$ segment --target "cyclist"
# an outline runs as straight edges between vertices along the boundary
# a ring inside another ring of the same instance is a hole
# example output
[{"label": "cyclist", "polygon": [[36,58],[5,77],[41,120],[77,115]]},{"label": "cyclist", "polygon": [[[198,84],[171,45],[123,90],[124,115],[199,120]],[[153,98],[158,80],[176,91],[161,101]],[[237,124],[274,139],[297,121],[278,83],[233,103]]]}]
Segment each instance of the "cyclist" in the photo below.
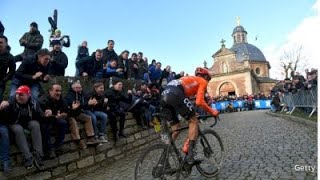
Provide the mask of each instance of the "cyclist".
[{"label": "cyclist", "polygon": [[[161,102],[161,111],[164,117],[168,120],[171,125],[172,130],[175,130],[181,127],[180,126],[179,120],[176,115],[179,114],[186,119],[189,123],[189,133],[188,131],[189,144],[188,155],[187,153],[186,161],[189,165],[193,165],[202,162],[195,159],[194,156],[194,151],[195,143],[197,139],[198,135],[198,125],[199,121],[196,115],[193,104],[188,98],[196,96],[195,104],[203,109],[208,112],[215,117],[219,114],[219,112],[209,107],[204,98],[207,89],[207,85],[211,78],[208,70],[204,68],[198,67],[195,71],[195,76],[189,76],[183,77],[179,79],[170,81],[167,85],[165,89],[162,93]],[[174,132],[172,136],[173,139],[176,139],[178,132]]]}]

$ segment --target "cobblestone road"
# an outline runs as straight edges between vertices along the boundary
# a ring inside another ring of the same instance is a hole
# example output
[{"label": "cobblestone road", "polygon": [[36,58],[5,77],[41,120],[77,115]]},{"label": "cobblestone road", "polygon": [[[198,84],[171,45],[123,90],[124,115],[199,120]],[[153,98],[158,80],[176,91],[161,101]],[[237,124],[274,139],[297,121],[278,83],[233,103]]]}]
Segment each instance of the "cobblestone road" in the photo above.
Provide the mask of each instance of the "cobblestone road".
[{"label": "cobblestone road", "polygon": [[[214,129],[222,138],[225,148],[225,157],[224,166],[220,173],[217,177],[211,179],[235,179],[239,180],[244,179],[317,179],[317,133],[316,129],[279,118],[268,115],[263,111],[252,111],[248,112],[241,112],[226,114],[222,115],[222,120]],[[80,179],[85,180],[90,179],[95,180],[110,179],[119,180],[134,179],[134,166],[139,154],[138,153],[124,158],[107,167],[99,169],[92,173],[82,177]],[[305,171],[295,171],[295,165],[304,166],[316,166],[315,172]],[[194,169],[189,179],[207,179]],[[208,126],[208,124],[202,124],[202,126]]]}]

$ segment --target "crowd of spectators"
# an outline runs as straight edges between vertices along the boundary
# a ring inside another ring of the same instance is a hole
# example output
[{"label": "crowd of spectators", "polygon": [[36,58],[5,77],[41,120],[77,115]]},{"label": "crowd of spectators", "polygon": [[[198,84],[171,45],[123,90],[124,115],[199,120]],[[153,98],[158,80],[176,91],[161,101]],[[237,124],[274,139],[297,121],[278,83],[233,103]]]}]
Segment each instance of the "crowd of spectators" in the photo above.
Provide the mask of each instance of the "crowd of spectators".
[{"label": "crowd of spectators", "polygon": [[[271,93],[273,95],[272,106],[271,110],[274,112],[280,111],[284,105],[285,104],[281,103],[280,97],[282,97],[285,95],[294,94],[300,91],[306,91],[317,88],[317,73],[318,73],[317,69],[311,68],[311,70],[307,69],[305,71],[305,76],[304,76],[298,72],[292,72],[291,74],[291,78],[287,78],[283,80],[278,82],[272,90]],[[310,106],[305,108],[301,108],[304,112],[309,113],[313,110]],[[285,110],[289,112],[292,110],[292,107],[287,106]]]},{"label": "crowd of spectators", "polygon": [[[43,165],[43,159],[51,159],[62,153],[69,151],[63,144],[66,133],[70,131],[73,142],[77,144],[80,149],[85,149],[89,145],[98,145],[109,141],[106,130],[109,123],[112,131],[112,142],[116,143],[119,138],[127,138],[124,130],[126,112],[132,112],[140,129],[153,128],[152,114],[157,111],[160,103],[160,95],[163,85],[170,81],[185,76],[183,71],[178,74],[172,71],[170,65],[162,70],[162,63],[154,60],[148,65],[148,59],[142,52],[131,53],[127,50],[122,51],[119,56],[114,50],[115,42],[110,39],[105,48],[95,50],[91,55],[86,40],[78,48],[78,53],[75,61],[76,71],[75,76],[79,79],[92,79],[91,91],[85,92],[80,81],[71,82],[69,89],[66,94],[62,93],[66,87],[51,81],[54,77],[65,76],[65,69],[70,65],[68,57],[63,51],[63,47],[70,47],[70,36],[62,36],[61,31],[57,29],[49,39],[49,48],[43,48],[43,37],[38,29],[38,24],[33,21],[30,25],[30,30],[23,35],[19,42],[24,49],[22,53],[14,56],[10,53],[11,49],[7,38],[4,34],[4,28],[0,21],[0,146],[0,155],[1,169],[5,172],[11,171],[10,154],[10,140],[14,140],[23,156],[25,166],[28,170],[35,165],[40,169]],[[128,80],[134,80],[136,87],[124,93],[123,83]],[[79,131],[78,122],[84,123],[85,138]],[[8,93],[8,97],[4,100],[4,95],[8,81],[11,81]],[[48,92],[43,92],[42,84],[50,82]],[[104,78],[109,78],[109,85],[102,84]],[[29,134],[31,138],[31,148],[27,140]],[[16,62],[21,62],[20,66],[16,70]],[[117,120],[119,116],[119,126]]]}]

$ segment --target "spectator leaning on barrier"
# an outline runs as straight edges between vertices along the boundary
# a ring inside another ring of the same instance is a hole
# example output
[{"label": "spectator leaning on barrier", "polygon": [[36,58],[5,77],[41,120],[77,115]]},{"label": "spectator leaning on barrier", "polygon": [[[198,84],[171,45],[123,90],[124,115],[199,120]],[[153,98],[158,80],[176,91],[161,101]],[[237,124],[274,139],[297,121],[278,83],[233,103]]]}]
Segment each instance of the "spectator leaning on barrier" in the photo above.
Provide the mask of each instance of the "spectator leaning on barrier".
[{"label": "spectator leaning on barrier", "polygon": [[[39,99],[39,103],[42,110],[47,116],[40,122],[41,126],[43,141],[43,146],[45,157],[51,159],[56,157],[55,151],[64,152],[62,147],[64,140],[66,131],[68,127],[68,124],[66,120],[69,111],[66,103],[62,97],[61,92],[62,94],[62,89],[61,85],[53,83],[50,87],[48,93],[44,95]],[[51,140],[51,130],[54,130],[55,134],[55,141],[52,145]]]},{"label": "spectator leaning on barrier", "polygon": [[[117,140],[117,135],[119,135],[119,137],[126,137],[124,133],[124,128],[126,112],[126,104],[130,104],[132,101],[132,91],[128,89],[128,96],[125,96],[122,92],[123,87],[123,83],[118,79],[113,79],[113,82],[112,80],[113,85],[112,89],[108,89],[106,92],[106,96],[108,99],[108,105],[110,109],[107,111],[109,119],[110,119],[110,124],[112,129],[114,142],[118,141]],[[119,128],[119,133],[118,131],[116,117],[118,116],[120,117]]]},{"label": "spectator leaning on barrier", "polygon": [[3,96],[6,86],[7,81],[11,79],[12,79],[13,76],[15,72],[16,67],[13,55],[11,54],[7,48],[8,44],[8,39],[4,36],[0,35],[0,103],[3,99]]},{"label": "spectator leaning on barrier", "polygon": [[41,88],[40,82],[47,82],[50,80],[49,71],[50,52],[46,49],[40,49],[35,55],[28,58],[23,61],[20,66],[17,70],[15,75],[13,79],[12,78],[10,93],[10,100],[14,98],[16,89],[21,85],[26,85],[30,87],[31,89],[32,97],[36,100],[37,100],[40,92],[40,88]]},{"label": "spectator leaning on barrier", "polygon": [[132,55],[130,59],[128,61],[128,67],[127,76],[128,80],[133,80],[138,79],[138,75],[139,77],[138,72],[139,74],[137,59],[137,55],[136,53],[132,53]]},{"label": "spectator leaning on barrier", "polygon": [[127,78],[128,64],[128,59],[130,52],[127,50],[126,50],[122,52],[118,58],[118,67],[123,69],[123,78],[127,79],[128,77]]},{"label": "spectator leaning on barrier", "polygon": [[49,65],[50,67],[50,75],[57,76],[64,76],[65,74],[65,69],[67,68],[68,64],[68,58],[64,52],[62,52],[61,46],[61,42],[58,40],[54,40],[52,41],[53,49],[51,52],[51,60]]},{"label": "spectator leaning on barrier", "polygon": [[280,105],[280,101],[279,94],[278,93],[273,96],[270,106],[271,104],[271,112],[275,112],[280,111],[281,107]]},{"label": "spectator leaning on barrier", "polygon": [[[88,103],[85,98],[83,92],[81,84],[77,81],[72,84],[71,88],[67,94],[66,96],[66,100],[69,110],[70,108],[70,112],[68,115],[68,120],[70,128],[71,134],[72,139],[78,144],[80,149],[86,149],[87,145],[86,144],[90,145],[91,144],[96,144],[99,142],[95,140],[94,135],[94,131],[92,123],[91,117],[85,114],[84,113],[84,112],[88,105]],[[80,135],[79,130],[77,123],[77,121],[79,121],[84,124],[84,128],[86,133],[87,139],[87,143],[80,139]]]},{"label": "spectator leaning on barrier", "polygon": [[[105,136],[106,134],[106,128],[108,117],[106,113],[108,100],[105,96],[104,85],[102,82],[96,82],[98,83],[94,83],[92,92],[91,92],[87,98],[88,102],[88,108],[89,109],[84,112],[91,117],[93,126],[95,133],[96,139],[103,143],[107,143],[108,142]],[[100,128],[98,128],[98,121],[100,125]]]},{"label": "spectator leaning on barrier", "polygon": [[112,59],[117,59],[118,55],[117,54],[114,50],[114,48],[115,42],[112,40],[108,40],[108,46],[106,48],[102,49],[103,55],[103,62],[106,63]]},{"label": "spectator leaning on barrier", "polygon": [[[42,143],[42,139],[39,122],[42,118],[47,116],[49,114],[44,114],[39,105],[37,101],[33,100],[31,96],[31,89],[27,86],[20,86],[16,91],[15,97],[13,101],[9,103],[7,101],[3,101],[1,106],[5,108],[5,115],[4,119],[6,119],[9,125],[11,130],[15,136],[15,141],[23,155],[26,169],[29,169],[33,167],[33,160],[37,166],[43,166],[42,160],[43,154]],[[33,156],[30,151],[25,132],[30,133],[31,135],[32,143],[33,151],[34,149]]]},{"label": "spectator leaning on barrier", "polygon": [[32,56],[39,50],[40,50],[43,44],[43,37],[38,29],[38,27],[37,23],[33,22],[30,25],[30,31],[25,33],[21,38],[19,41],[21,46],[23,46],[25,47],[23,53],[16,56],[15,57],[15,61],[22,61],[24,58]]},{"label": "spectator leaning on barrier", "polygon": [[103,78],[103,73],[106,68],[103,63],[102,59],[104,55],[100,49],[97,49],[93,56],[86,57],[81,59],[77,61],[76,66],[79,71],[79,74],[84,77],[90,77],[99,79]]}]

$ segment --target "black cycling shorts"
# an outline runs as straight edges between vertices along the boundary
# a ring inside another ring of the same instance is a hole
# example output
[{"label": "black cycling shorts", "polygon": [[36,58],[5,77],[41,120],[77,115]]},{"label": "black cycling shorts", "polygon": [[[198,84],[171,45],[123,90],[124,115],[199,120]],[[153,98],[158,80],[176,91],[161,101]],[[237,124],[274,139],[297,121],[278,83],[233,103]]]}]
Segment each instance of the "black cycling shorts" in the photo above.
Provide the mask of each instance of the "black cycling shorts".
[{"label": "black cycling shorts", "polygon": [[192,102],[186,97],[185,96],[183,89],[183,87],[179,85],[180,86],[167,86],[161,95],[161,109],[160,113],[166,118],[166,120],[170,122],[171,125],[175,125],[175,124],[179,123],[178,114],[179,114],[184,118],[187,120],[191,119],[195,114],[194,106]]}]

